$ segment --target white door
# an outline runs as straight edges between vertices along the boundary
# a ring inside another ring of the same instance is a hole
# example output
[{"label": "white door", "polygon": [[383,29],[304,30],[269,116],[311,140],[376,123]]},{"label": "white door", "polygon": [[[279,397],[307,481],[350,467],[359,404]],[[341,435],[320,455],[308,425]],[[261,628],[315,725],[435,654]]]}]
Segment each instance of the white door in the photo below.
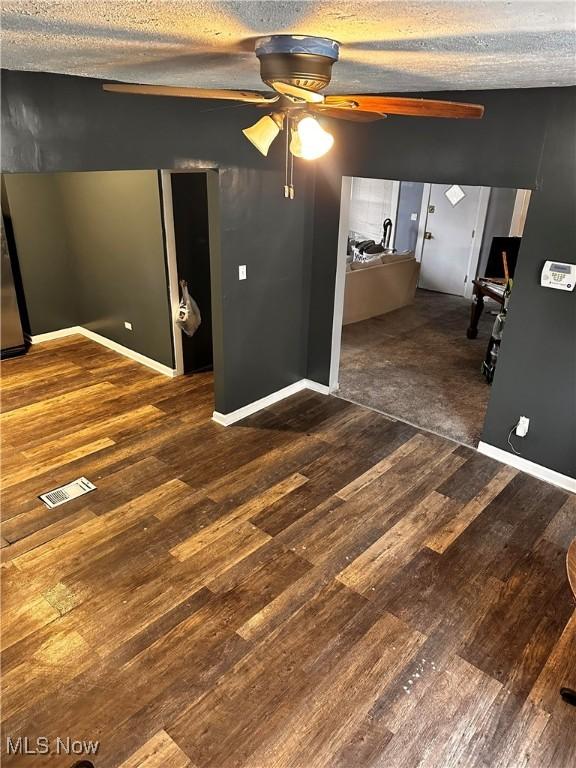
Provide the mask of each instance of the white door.
[{"label": "white door", "polygon": [[[466,280],[475,235],[481,239],[481,232],[476,232],[482,187],[436,184],[432,184],[431,188],[421,261],[419,288],[463,296],[465,292]],[[454,205],[446,195],[450,189],[455,194],[454,201],[460,194],[458,190],[465,194]]]}]

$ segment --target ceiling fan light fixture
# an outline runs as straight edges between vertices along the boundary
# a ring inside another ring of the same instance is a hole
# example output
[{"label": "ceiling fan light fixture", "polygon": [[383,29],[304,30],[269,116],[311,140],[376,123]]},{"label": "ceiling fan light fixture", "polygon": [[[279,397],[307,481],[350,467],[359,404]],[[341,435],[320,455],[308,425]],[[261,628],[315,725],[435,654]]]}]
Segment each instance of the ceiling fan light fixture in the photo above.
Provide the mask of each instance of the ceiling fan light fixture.
[{"label": "ceiling fan light fixture", "polygon": [[306,116],[299,121],[296,129],[292,131],[292,136],[290,146],[291,153],[296,157],[308,160],[313,160],[323,156],[331,149],[334,143],[334,137],[329,132],[325,131],[315,118],[310,116]]},{"label": "ceiling fan light fixture", "polygon": [[284,116],[282,113],[272,113],[261,118],[253,125],[241,131],[251,143],[260,151],[262,155],[267,156],[270,146],[278,135],[283,126]]}]

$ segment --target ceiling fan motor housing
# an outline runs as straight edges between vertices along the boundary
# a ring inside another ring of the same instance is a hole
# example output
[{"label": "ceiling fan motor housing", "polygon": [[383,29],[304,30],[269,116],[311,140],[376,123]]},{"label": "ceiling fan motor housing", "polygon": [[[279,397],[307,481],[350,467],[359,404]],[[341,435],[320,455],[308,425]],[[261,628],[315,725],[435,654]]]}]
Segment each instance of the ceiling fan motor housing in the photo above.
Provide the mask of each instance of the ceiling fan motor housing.
[{"label": "ceiling fan motor housing", "polygon": [[276,80],[314,91],[320,91],[330,83],[333,63],[339,59],[339,43],[327,38],[293,35],[273,35],[258,39],[255,50],[256,55],[260,61],[261,79],[269,85]]}]

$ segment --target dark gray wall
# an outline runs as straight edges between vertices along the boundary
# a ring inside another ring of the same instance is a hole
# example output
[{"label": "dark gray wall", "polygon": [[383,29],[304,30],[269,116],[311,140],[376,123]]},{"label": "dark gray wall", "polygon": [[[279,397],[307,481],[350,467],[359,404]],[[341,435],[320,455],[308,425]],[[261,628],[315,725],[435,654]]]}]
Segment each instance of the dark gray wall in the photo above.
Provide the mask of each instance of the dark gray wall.
[{"label": "dark gray wall", "polygon": [[[100,81],[48,74],[3,71],[2,76],[2,161],[5,172],[86,170],[219,168],[220,253],[213,256],[213,329],[216,382],[216,409],[226,413],[302,378],[306,374],[309,283],[308,264],[311,201],[306,163],[296,164],[296,200],[283,199],[283,142],[276,142],[265,159],[246,140],[240,131],[261,117],[261,111],[253,107],[179,99],[167,99],[102,93]],[[248,279],[240,284],[237,279],[239,264],[247,264]]]},{"label": "dark gray wall", "polygon": [[[61,193],[79,305],[79,324],[91,330],[172,368],[173,362],[171,327],[162,226],[158,176],[155,171],[130,171],[126,172],[101,172],[56,174]],[[131,332],[123,326],[126,320],[132,324]]]},{"label": "dark gray wall", "polygon": [[485,271],[490,252],[493,237],[508,237],[510,229],[517,189],[493,188],[490,194],[490,198],[487,210],[482,242],[478,264],[477,275],[486,276]]},{"label": "dark gray wall", "polygon": [[[327,384],[329,372],[341,180],[342,176],[364,176],[431,182],[535,189],[528,215],[510,309],[510,322],[488,409],[484,441],[508,451],[507,434],[521,413],[533,419],[530,435],[521,445],[525,458],[569,475],[575,475],[575,362],[576,352],[575,295],[539,288],[539,272],[547,253],[574,262],[574,181],[576,170],[574,155],[574,88],[435,94],[440,97],[485,104],[486,112],[484,120],[472,121],[395,118],[363,126],[334,123],[335,150],[318,165],[315,204],[308,369],[308,377]],[[551,419],[551,409],[566,406]],[[545,132],[549,133],[543,157]]]},{"label": "dark gray wall", "polygon": [[56,178],[53,174],[37,175],[6,175],[4,179],[28,314],[31,334],[36,335],[79,325],[78,289],[72,274],[72,264],[60,191]]},{"label": "dark gray wall", "polygon": [[[398,251],[415,250],[417,239],[420,213],[424,184],[419,182],[401,181],[398,209],[396,230],[395,247]],[[413,221],[411,217],[414,212],[418,215],[417,219]]]},{"label": "dark gray wall", "polygon": [[[308,179],[300,172],[296,184],[297,201],[288,202],[282,197],[283,171],[237,168],[220,170],[220,198],[222,279],[220,289],[223,306],[223,357],[225,390],[221,395],[226,413],[303,378],[306,371],[309,293],[308,261],[310,237],[310,206],[305,204],[311,197]],[[238,282],[238,267],[241,263],[247,266],[247,280]]]},{"label": "dark gray wall", "polygon": [[[156,171],[126,171],[41,174],[7,174],[6,184],[32,335],[80,325],[172,368],[173,353],[158,179]],[[125,329],[124,321],[132,323],[132,331]]]},{"label": "dark gray wall", "polygon": [[526,458],[576,478],[576,293],[540,288],[540,274],[545,259],[576,263],[576,88],[558,90],[553,98],[539,172],[538,191],[532,194],[516,270],[511,305],[482,440],[507,450],[506,436],[520,415],[530,416],[531,422],[528,435],[522,440],[516,439],[519,449]]}]

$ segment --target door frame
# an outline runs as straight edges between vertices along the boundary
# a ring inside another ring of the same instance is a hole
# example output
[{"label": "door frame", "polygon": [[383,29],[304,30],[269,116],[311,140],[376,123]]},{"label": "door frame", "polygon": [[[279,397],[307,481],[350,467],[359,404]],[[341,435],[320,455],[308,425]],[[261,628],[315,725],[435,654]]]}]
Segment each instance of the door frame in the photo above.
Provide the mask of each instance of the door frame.
[{"label": "door frame", "polygon": [[422,199],[418,221],[417,240],[415,250],[415,257],[418,262],[421,262],[425,238],[424,237],[426,231],[429,205],[432,183],[424,183]]},{"label": "door frame", "polygon": [[167,270],[170,308],[175,370],[176,375],[183,375],[184,371],[182,336],[180,328],[176,324],[180,303],[176,251],[175,234],[171,178],[172,170],[160,170],[162,202],[164,217],[166,264]]},{"label": "door frame", "polygon": [[334,306],[332,332],[329,383],[329,392],[334,394],[339,388],[339,375],[341,348],[342,328],[346,271],[346,260],[349,229],[349,219],[353,177],[343,175],[341,185],[339,226],[337,248],[335,286]]},{"label": "door frame", "polygon": [[[471,299],[473,294],[473,282],[477,271],[491,190],[491,187],[480,186],[480,190],[474,225],[474,234],[471,239],[463,294],[464,298]],[[421,262],[423,254],[430,196],[433,184],[445,187],[444,183],[425,183],[423,193],[422,204],[420,213],[416,248],[415,253],[417,261]]]},{"label": "door frame", "polygon": [[161,193],[161,203],[165,236],[165,250],[174,357],[175,375],[184,375],[184,364],[182,332],[176,323],[180,302],[172,193],[171,176],[178,173],[205,173],[207,185],[209,241],[212,306],[212,335],[214,388],[219,374],[219,363],[220,355],[216,355],[216,334],[219,330],[215,318],[215,307],[219,304],[220,280],[220,240],[218,170],[211,167],[188,169],[161,169],[159,173]]},{"label": "door frame", "polygon": [[473,293],[473,282],[476,277],[486,221],[488,207],[491,194],[491,187],[487,187],[481,186],[476,218],[474,228],[474,233],[469,254],[467,270],[465,279],[464,298],[472,299]]},{"label": "door frame", "polygon": [[511,237],[522,237],[525,225],[526,218],[531,197],[532,190],[520,188],[516,192],[516,197],[510,226],[509,235]]},{"label": "door frame", "polygon": [[390,246],[394,249],[396,240],[397,226],[397,221],[401,186],[401,182],[397,180],[392,180],[393,187],[392,188],[392,211],[391,215],[392,225],[392,229],[390,241]]}]

